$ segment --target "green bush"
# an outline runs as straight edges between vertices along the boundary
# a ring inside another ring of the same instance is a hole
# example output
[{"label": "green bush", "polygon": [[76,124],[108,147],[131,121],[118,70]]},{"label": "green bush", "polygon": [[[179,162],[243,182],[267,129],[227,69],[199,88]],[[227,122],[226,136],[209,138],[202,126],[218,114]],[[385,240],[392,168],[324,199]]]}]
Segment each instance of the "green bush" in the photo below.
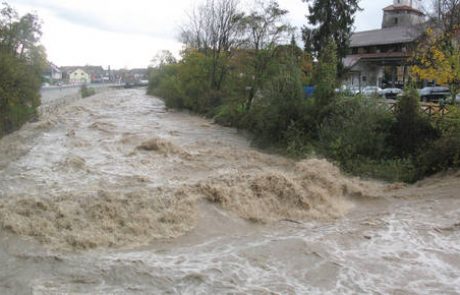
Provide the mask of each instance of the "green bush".
[{"label": "green bush", "polygon": [[457,169],[460,168],[460,131],[449,135],[446,134],[429,145],[426,150],[422,151],[417,159],[418,165],[418,178],[422,178],[443,171],[453,168]]},{"label": "green bush", "polygon": [[422,178],[452,168],[456,169],[460,168],[460,108],[453,106],[449,106],[447,115],[443,118],[439,120],[437,126],[438,130],[441,134],[440,138],[431,142],[426,149],[420,151],[417,159],[418,167],[418,178]]},{"label": "green bush", "polygon": [[248,112],[245,123],[247,128],[255,134],[258,140],[277,143],[283,142],[287,142],[286,133],[291,125],[302,117],[303,103],[303,96],[300,70],[292,63],[280,65],[278,73],[272,77],[265,85],[263,90],[257,98],[253,101],[251,110]]},{"label": "green bush", "polygon": [[378,101],[361,97],[357,97],[341,98],[337,98],[336,102],[330,105],[330,111],[328,115],[320,126],[318,133],[318,145],[321,151],[331,158],[343,164],[352,159],[358,158],[379,159],[386,158],[389,153],[387,142],[393,122],[392,115]]},{"label": "green bush", "polygon": [[418,94],[415,89],[409,89],[400,99],[397,104],[396,120],[391,130],[391,137],[389,138],[389,142],[393,148],[393,151],[395,155],[403,158],[413,156],[420,150],[427,147],[425,146],[439,137],[439,133],[437,129],[432,126],[429,118],[422,114],[419,103],[420,99]]},{"label": "green bush", "polygon": [[335,42],[332,38],[328,42],[326,47],[322,50],[320,54],[319,61],[316,71],[316,89],[314,95],[318,105],[325,106],[333,102],[334,98],[336,97],[335,90],[337,82],[337,47]]},{"label": "green bush", "polygon": [[245,114],[245,108],[244,104],[240,103],[229,103],[231,102],[223,104],[216,108],[216,113],[214,117],[215,122],[221,125],[231,127],[240,127],[242,119]]},{"label": "green bush", "polygon": [[347,172],[361,177],[379,179],[391,182],[403,182],[412,183],[418,180],[417,171],[411,159],[391,159],[383,160],[355,157],[356,158],[349,159],[342,163],[339,163],[343,169]]},{"label": "green bush", "polygon": [[19,59],[12,55],[0,51],[0,137],[19,128],[27,121],[37,116],[37,108],[40,104],[40,97],[39,93],[40,85],[40,75],[35,67],[29,64],[25,61]]},{"label": "green bush", "polygon": [[96,92],[94,88],[87,87],[86,85],[82,85],[80,89],[80,93],[82,98],[90,97],[91,96],[96,94]]}]

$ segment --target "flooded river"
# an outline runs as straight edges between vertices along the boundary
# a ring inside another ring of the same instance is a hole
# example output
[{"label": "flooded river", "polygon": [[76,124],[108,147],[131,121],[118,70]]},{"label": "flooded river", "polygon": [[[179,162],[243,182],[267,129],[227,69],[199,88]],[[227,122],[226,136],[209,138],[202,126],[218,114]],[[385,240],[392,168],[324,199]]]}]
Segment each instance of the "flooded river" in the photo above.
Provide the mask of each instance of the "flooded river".
[{"label": "flooded river", "polygon": [[49,114],[0,140],[0,294],[460,294],[460,173],[425,180],[414,186],[387,184],[347,177],[326,160],[312,159],[296,161],[265,153],[250,146],[249,140],[235,130],[218,126],[205,119],[184,113],[166,110],[161,100],[145,95],[143,90],[122,90],[103,93],[78,101]]}]

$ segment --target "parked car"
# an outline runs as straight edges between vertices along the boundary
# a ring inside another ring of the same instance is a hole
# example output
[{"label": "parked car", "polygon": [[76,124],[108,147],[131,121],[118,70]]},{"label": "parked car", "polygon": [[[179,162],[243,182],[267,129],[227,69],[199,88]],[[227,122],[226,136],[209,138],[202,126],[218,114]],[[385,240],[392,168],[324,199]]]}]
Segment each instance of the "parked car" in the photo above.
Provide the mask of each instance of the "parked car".
[{"label": "parked car", "polygon": [[398,88],[386,88],[382,90],[381,90],[379,94],[388,99],[396,99],[397,96],[403,93],[403,90],[402,90]]},{"label": "parked car", "polygon": [[448,88],[446,87],[434,86],[436,87],[425,87],[419,90],[419,93],[422,101],[432,101],[436,102],[442,99],[446,99],[450,96],[450,92]]},{"label": "parked car", "polygon": [[364,96],[367,96],[380,95],[380,94],[382,90],[380,87],[374,86],[367,86],[363,88],[361,92]]},{"label": "parked car", "polygon": [[336,94],[337,93],[340,93],[345,95],[350,96],[358,95],[360,92],[359,87],[353,86],[344,85],[339,88],[335,89]]},{"label": "parked car", "polygon": [[138,83],[139,86],[148,86],[149,82],[149,80],[143,79],[144,80],[140,80]]}]

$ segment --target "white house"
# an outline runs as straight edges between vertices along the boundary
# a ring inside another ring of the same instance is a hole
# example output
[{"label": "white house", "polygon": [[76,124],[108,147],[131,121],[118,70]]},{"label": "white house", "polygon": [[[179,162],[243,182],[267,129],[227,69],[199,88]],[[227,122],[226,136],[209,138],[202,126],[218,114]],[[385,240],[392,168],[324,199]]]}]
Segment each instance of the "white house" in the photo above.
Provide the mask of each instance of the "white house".
[{"label": "white house", "polygon": [[69,82],[72,84],[87,84],[91,83],[91,79],[90,75],[81,69],[76,69],[76,70],[71,72],[69,75]]},{"label": "white house", "polygon": [[63,78],[63,74],[61,70],[56,65],[52,63],[48,63],[48,65],[46,69],[44,71],[43,76],[47,81],[48,82],[53,83],[61,81]]}]

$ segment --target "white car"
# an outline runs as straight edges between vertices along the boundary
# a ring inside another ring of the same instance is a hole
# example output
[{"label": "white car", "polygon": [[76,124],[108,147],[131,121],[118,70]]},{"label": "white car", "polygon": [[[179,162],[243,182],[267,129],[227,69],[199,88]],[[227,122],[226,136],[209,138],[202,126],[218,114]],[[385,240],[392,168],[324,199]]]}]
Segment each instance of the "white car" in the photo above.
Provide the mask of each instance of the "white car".
[{"label": "white car", "polygon": [[422,101],[439,101],[440,99],[444,99],[450,96],[449,88],[445,87],[436,86],[434,87],[426,87],[422,89],[418,90]]},{"label": "white car", "polygon": [[367,86],[363,88],[361,92],[364,96],[367,96],[380,95],[380,94],[382,90],[380,87],[374,86]]},{"label": "white car", "polygon": [[355,86],[351,86],[343,85],[342,87],[335,89],[336,94],[337,93],[341,93],[347,95],[356,95],[360,93],[359,88]]}]

